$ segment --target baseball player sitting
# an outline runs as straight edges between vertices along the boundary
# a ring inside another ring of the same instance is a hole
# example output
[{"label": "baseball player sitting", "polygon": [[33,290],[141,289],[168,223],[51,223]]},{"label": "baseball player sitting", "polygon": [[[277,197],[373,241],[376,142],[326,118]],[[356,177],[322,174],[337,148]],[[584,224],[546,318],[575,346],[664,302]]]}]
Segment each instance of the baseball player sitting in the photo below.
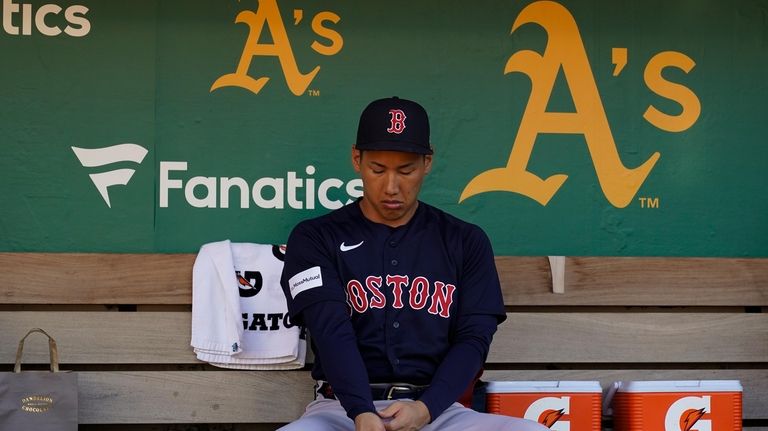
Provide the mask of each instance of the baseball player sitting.
[{"label": "baseball player sitting", "polygon": [[479,227],[462,221],[417,199],[424,177],[430,172],[433,158],[428,117],[424,108],[415,102],[395,97],[372,102],[363,110],[351,156],[354,169],[362,178],[364,195],[355,202],[326,215],[299,223],[289,237],[281,282],[293,320],[309,327],[315,359],[312,375],[316,382],[316,400],[308,405],[303,416],[280,430],[314,431],[319,430],[430,430],[539,431],[549,429],[533,421],[475,412],[456,401],[472,385],[487,356],[494,332],[506,316],[490,241]]}]

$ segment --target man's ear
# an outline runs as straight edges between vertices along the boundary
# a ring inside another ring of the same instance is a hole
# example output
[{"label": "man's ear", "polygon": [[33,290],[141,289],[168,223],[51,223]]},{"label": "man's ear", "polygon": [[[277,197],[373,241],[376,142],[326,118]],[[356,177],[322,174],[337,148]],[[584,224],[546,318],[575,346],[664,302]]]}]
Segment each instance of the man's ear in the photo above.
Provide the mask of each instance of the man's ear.
[{"label": "man's ear", "polygon": [[351,158],[354,170],[358,173],[360,173],[361,169],[361,167],[362,151],[357,149],[353,147],[352,146]]},{"label": "man's ear", "polygon": [[433,156],[431,155],[426,155],[424,156],[425,170],[425,174],[427,174],[431,171]]}]

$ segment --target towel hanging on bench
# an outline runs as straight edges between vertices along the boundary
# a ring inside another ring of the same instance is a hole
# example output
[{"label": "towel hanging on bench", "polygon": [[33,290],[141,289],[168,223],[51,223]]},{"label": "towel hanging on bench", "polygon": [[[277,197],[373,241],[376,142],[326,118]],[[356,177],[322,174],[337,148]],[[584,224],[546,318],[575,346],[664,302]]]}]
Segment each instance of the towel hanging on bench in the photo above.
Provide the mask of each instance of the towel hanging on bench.
[{"label": "towel hanging on bench", "polygon": [[280,278],[283,266],[284,246],[247,243],[233,243],[226,240],[203,245],[198,253],[193,269],[192,332],[191,344],[198,359],[226,368],[261,370],[302,368],[305,364],[306,348],[306,338],[302,327],[291,325],[284,295],[280,286]]}]

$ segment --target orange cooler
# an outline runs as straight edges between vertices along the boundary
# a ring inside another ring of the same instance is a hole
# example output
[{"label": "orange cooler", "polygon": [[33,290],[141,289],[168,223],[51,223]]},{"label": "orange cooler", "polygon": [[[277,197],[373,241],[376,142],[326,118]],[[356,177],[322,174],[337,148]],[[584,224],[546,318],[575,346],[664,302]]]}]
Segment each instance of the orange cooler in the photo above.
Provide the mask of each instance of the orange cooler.
[{"label": "orange cooler", "polygon": [[640,381],[618,382],[612,405],[615,431],[742,431],[742,387],[739,381],[731,380],[695,380],[693,381]]},{"label": "orange cooler", "polygon": [[601,400],[602,390],[598,381],[523,381],[521,382],[489,382],[487,388],[487,412],[529,419],[539,422],[556,431],[601,431]]}]

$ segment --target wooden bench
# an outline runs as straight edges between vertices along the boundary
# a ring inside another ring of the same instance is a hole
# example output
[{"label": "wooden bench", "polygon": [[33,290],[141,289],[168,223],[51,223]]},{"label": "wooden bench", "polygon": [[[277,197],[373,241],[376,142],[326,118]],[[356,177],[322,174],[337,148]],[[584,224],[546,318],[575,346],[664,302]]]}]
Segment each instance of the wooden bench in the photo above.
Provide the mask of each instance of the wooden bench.
[{"label": "wooden bench", "polygon": [[[564,293],[553,293],[553,273],[547,257],[496,257],[509,316],[496,335],[483,380],[599,380],[604,387],[617,380],[740,379],[744,388],[744,426],[749,431],[768,430],[768,285],[768,259],[565,257],[560,288]],[[191,271],[195,254],[96,254],[0,253],[0,371],[11,371],[18,339],[31,327],[43,327],[58,340],[62,368],[79,371],[81,430],[202,430],[190,424],[222,424],[215,429],[240,430],[271,430],[298,417],[311,397],[312,382],[308,370],[255,372],[219,369],[196,360],[189,345],[191,314]],[[46,343],[30,341],[25,349],[25,363],[40,370],[47,361]]]}]

